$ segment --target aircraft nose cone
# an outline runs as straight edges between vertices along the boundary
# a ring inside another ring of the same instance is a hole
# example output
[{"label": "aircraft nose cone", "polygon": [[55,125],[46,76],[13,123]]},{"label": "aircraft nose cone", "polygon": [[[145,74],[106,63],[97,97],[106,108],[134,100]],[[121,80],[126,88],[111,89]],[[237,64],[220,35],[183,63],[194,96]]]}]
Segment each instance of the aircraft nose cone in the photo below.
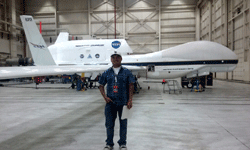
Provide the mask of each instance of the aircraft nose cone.
[{"label": "aircraft nose cone", "polygon": [[216,52],[219,54],[223,57],[227,57],[224,59],[238,60],[238,56],[230,49],[225,46],[221,45],[222,44],[214,43],[214,42],[212,43],[220,49],[217,50],[222,52],[220,53],[221,52]]},{"label": "aircraft nose cone", "polygon": [[209,41],[193,41],[195,42],[191,42],[174,47],[167,50],[162,53],[162,57],[168,57],[181,59],[188,60],[233,60],[238,60],[238,58],[236,54],[230,49],[218,43]]},{"label": "aircraft nose cone", "polygon": [[222,45],[218,43],[209,41],[199,41],[195,43],[197,47],[207,55],[207,57],[210,57],[210,59],[217,60],[238,60],[238,56],[230,49],[225,46]]},{"label": "aircraft nose cone", "polygon": [[232,58],[235,59],[237,59],[238,61],[238,57],[232,50],[233,55],[232,53]]}]

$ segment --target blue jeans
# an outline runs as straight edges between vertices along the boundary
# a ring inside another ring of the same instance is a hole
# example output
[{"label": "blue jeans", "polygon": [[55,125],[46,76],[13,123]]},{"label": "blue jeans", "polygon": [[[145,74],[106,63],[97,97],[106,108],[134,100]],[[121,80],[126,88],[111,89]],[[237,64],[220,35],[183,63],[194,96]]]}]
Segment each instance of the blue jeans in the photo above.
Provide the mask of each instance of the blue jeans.
[{"label": "blue jeans", "polygon": [[123,110],[123,106],[119,106],[111,102],[112,103],[107,103],[105,107],[105,113],[106,121],[105,123],[107,135],[106,144],[112,146],[114,146],[113,140],[114,134],[114,130],[115,122],[117,115],[117,111],[118,113],[120,124],[120,140],[118,142],[119,145],[126,145],[127,126],[127,119],[121,120],[122,110]]}]

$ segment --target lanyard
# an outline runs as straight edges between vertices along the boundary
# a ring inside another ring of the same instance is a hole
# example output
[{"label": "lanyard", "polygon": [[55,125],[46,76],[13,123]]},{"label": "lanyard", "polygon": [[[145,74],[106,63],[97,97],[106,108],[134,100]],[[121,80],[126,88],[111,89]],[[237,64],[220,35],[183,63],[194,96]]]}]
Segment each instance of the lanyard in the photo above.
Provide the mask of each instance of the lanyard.
[{"label": "lanyard", "polygon": [[115,86],[117,83],[117,75],[115,75]]},{"label": "lanyard", "polygon": [[114,93],[118,93],[117,79],[117,75],[113,76],[116,78],[114,78],[115,82],[114,84],[113,91]]}]

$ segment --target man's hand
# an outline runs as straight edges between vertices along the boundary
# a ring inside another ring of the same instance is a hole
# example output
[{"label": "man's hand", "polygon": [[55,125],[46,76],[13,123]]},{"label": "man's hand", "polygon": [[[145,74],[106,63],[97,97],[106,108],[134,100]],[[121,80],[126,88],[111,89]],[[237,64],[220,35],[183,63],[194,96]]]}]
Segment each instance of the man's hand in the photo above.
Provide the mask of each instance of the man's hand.
[{"label": "man's hand", "polygon": [[100,84],[99,89],[103,97],[107,104],[108,103],[113,102],[110,98],[106,96],[105,92],[104,87],[105,86],[101,85]]},{"label": "man's hand", "polygon": [[133,104],[132,105],[132,100],[129,100],[127,104],[127,108],[130,109],[132,108]]},{"label": "man's hand", "polygon": [[104,98],[107,104],[108,103],[113,102],[109,97],[105,96],[105,98]]}]

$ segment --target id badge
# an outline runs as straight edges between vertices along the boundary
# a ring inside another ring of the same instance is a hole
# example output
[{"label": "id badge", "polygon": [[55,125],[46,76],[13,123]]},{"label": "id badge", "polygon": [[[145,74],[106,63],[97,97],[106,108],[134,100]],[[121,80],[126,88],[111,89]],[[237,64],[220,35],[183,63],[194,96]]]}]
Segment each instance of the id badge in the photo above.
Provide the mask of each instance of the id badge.
[{"label": "id badge", "polygon": [[118,86],[114,85],[116,86],[113,86],[113,91],[114,93],[118,93]]}]

